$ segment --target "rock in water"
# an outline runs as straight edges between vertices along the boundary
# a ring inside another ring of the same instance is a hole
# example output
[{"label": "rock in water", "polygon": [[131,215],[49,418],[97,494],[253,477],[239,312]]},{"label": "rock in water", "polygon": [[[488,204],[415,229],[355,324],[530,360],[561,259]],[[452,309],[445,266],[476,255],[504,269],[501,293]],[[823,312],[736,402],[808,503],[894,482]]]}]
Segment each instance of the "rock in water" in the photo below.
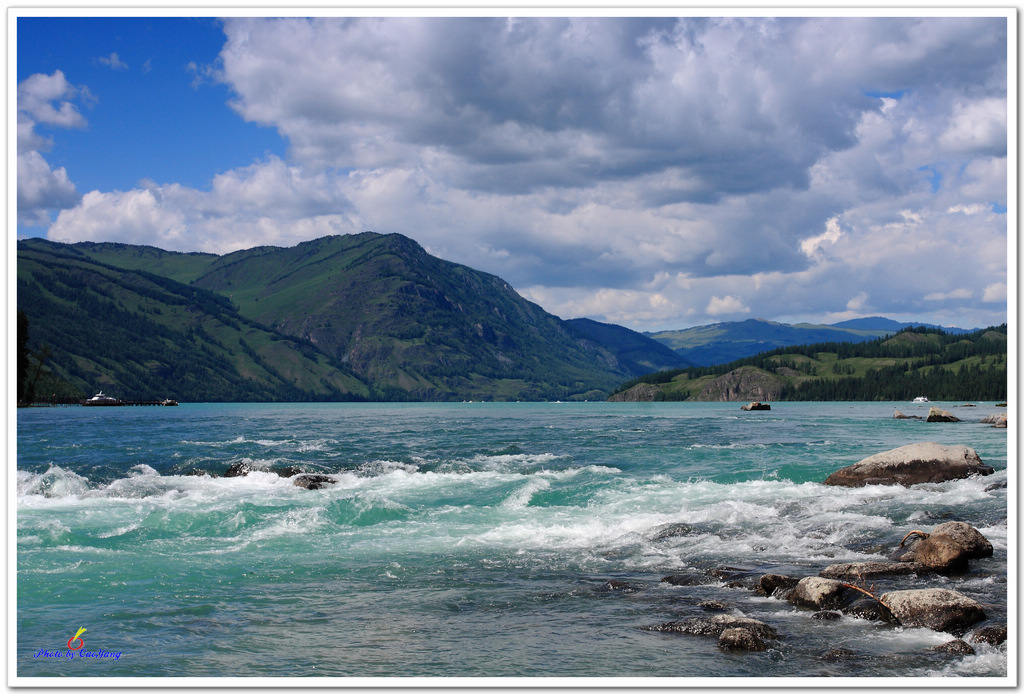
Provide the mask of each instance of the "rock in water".
[{"label": "rock in water", "polygon": [[892,612],[904,626],[922,626],[938,631],[961,635],[972,625],[986,618],[985,612],[979,603],[956,591],[932,588],[910,590],[894,591],[883,594],[880,599]]},{"label": "rock in water", "polygon": [[990,542],[975,528],[969,524],[959,521],[951,521],[937,526],[929,537],[942,536],[948,537],[963,546],[967,559],[991,557],[993,553],[993,548]]},{"label": "rock in water", "polygon": [[932,406],[926,419],[927,422],[959,422],[961,420],[947,411]]},{"label": "rock in water", "polygon": [[250,463],[243,461],[238,461],[231,465],[224,475],[226,477],[231,477],[246,476],[255,469]]},{"label": "rock in water", "polygon": [[959,639],[955,639],[939,646],[936,646],[929,650],[956,655],[976,655],[975,649],[963,640]]},{"label": "rock in water", "polygon": [[855,562],[830,565],[820,572],[820,577],[834,580],[857,581],[873,580],[878,578],[909,575],[918,573],[926,568],[914,563],[884,562]]},{"label": "rock in water", "polygon": [[736,651],[763,651],[767,650],[767,646],[762,638],[748,628],[738,627],[724,629],[719,637],[718,644],[719,648],[723,650]]},{"label": "rock in water", "polygon": [[789,602],[798,606],[813,608],[820,610],[838,608],[841,604],[843,595],[847,590],[843,583],[837,580],[818,577],[805,577],[799,581],[788,597]]},{"label": "rock in water", "polygon": [[320,489],[332,484],[336,483],[336,480],[326,475],[318,474],[301,474],[294,478],[293,484],[299,487],[312,490]]},{"label": "rock in water", "polygon": [[922,483],[934,483],[966,478],[975,475],[989,475],[994,473],[994,468],[983,464],[975,450],[963,445],[949,446],[931,442],[908,445],[871,456],[855,464],[836,471],[825,480],[825,485],[855,487],[872,484],[909,486]]},{"label": "rock in water", "polygon": [[999,645],[1003,643],[1007,640],[1008,632],[1007,628],[1004,624],[1003,626],[990,626],[979,629],[973,634],[971,640],[976,643],[984,643],[992,645]]},{"label": "rock in water", "polygon": [[740,409],[746,411],[766,410],[770,410],[771,408],[769,404],[763,403],[758,401],[754,401],[740,407]]},{"label": "rock in water", "polygon": [[966,549],[959,543],[949,536],[933,534],[917,543],[914,548],[916,561],[938,573],[945,574],[959,573],[968,570],[968,558]]}]

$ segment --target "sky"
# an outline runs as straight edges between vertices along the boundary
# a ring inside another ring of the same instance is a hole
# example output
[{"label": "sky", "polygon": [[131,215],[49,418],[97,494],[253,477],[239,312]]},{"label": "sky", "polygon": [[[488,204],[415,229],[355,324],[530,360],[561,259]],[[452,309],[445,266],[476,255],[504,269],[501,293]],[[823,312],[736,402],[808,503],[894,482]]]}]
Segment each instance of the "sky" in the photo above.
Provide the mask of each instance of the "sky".
[{"label": "sky", "polygon": [[831,323],[870,315],[968,328],[1005,323],[1016,281],[1008,260],[1015,257],[1012,143],[1008,142],[1016,116],[1007,56],[1016,46],[1006,18],[1015,14],[895,17],[807,16],[237,17],[54,17],[17,16],[16,93],[8,118],[17,140],[17,237],[40,236],[59,242],[107,241],[222,254],[261,245],[288,246],[327,235],[370,231],[408,235],[434,255],[500,276],[525,297],[562,318],[586,317],[649,332],[755,318],[787,322]]}]

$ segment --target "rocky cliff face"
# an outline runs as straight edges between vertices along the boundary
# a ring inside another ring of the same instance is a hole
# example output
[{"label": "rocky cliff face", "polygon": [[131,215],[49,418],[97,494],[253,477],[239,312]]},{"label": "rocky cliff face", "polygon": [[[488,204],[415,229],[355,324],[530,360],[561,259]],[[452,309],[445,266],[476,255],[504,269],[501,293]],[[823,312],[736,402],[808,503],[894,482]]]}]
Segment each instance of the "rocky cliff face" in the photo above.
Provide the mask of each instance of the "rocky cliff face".
[{"label": "rocky cliff face", "polygon": [[654,385],[641,383],[628,389],[628,390],[610,396],[608,400],[612,402],[649,402],[661,399],[661,389]]},{"label": "rocky cliff face", "polygon": [[703,388],[696,400],[710,402],[747,401],[751,400],[770,401],[778,398],[782,391],[784,383],[781,378],[765,372],[754,367],[747,366],[737,369],[715,379]]}]

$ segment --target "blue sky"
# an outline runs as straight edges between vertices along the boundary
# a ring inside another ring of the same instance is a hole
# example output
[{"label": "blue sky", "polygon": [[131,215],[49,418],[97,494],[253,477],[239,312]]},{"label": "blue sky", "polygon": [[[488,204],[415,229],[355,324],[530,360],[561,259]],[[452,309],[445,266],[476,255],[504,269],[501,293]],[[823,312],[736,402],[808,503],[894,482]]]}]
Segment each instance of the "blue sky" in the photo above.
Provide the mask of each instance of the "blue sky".
[{"label": "blue sky", "polygon": [[222,253],[259,245],[287,246],[327,234],[369,231],[406,233],[438,256],[501,276],[525,296],[563,318],[585,316],[648,331],[755,317],[790,322],[831,322],[874,314],[972,328],[1007,321],[1008,225],[1016,201],[1009,199],[1008,130],[1013,102],[1007,72],[1007,16],[994,16],[932,17],[539,17],[527,18],[17,17],[16,63],[18,164],[18,234],[62,241],[111,241]]}]

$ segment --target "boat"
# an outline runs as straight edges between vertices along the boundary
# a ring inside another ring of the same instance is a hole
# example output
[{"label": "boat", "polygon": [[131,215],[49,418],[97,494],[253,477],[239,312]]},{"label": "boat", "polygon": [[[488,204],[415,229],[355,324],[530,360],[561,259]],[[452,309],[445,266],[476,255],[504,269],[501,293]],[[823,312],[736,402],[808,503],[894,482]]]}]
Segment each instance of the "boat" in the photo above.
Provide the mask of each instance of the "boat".
[{"label": "boat", "polygon": [[81,401],[82,406],[118,406],[123,404],[121,400],[105,395],[101,390],[91,398]]},{"label": "boat", "polygon": [[926,403],[930,402],[928,398],[924,396],[918,396],[912,401],[915,403]]}]

